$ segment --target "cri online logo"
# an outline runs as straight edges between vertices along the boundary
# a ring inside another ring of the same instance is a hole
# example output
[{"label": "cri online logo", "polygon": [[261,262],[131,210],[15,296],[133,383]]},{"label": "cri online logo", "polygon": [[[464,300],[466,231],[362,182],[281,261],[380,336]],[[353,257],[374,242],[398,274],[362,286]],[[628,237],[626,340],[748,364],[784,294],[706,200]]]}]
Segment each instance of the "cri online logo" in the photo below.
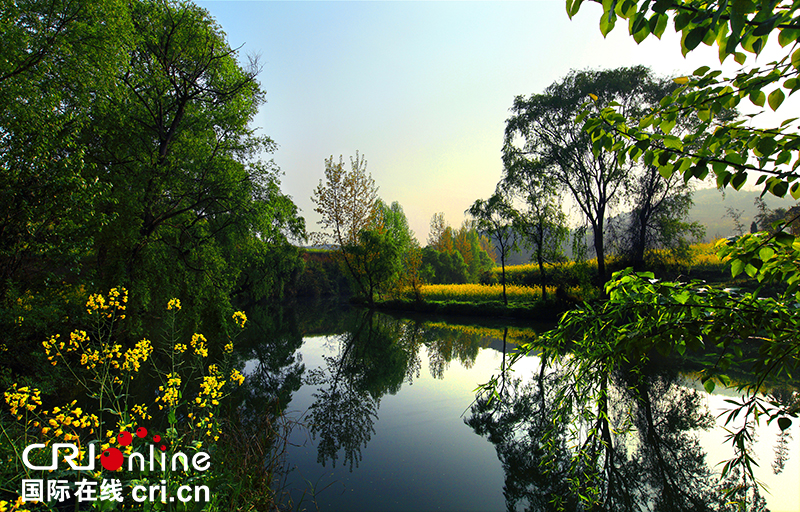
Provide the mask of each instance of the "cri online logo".
[{"label": "cri online logo", "polygon": [[[106,470],[115,471],[121,468],[124,462],[124,458],[122,453],[118,448],[110,447],[104,450],[100,457],[101,463]],[[131,445],[134,436],[129,432],[123,430],[118,436],[118,441],[120,446],[125,447]],[[143,427],[138,427],[136,431],[136,436],[141,439],[145,438],[148,433],[147,429]],[[151,440],[155,443],[161,443],[162,439],[160,435],[155,434]],[[168,447],[164,444],[160,444],[159,448],[161,452],[165,452]]]},{"label": "cri online logo", "polygon": [[[81,450],[76,445],[69,443],[56,443],[49,447],[51,454],[51,464],[46,466],[37,466],[30,462],[30,451],[49,448],[44,444],[31,444],[22,451],[23,464],[30,470],[55,470],[58,466],[58,457],[61,449],[70,453],[62,453],[63,459],[72,470],[95,470],[95,451],[96,441],[88,444],[89,460],[87,466],[79,466],[76,462]],[[160,435],[156,434],[152,437],[152,442],[158,445],[159,454],[156,453],[156,448],[154,444],[150,444],[147,460],[144,453],[134,452],[128,456],[127,471],[133,471],[137,465],[140,471],[148,470],[153,471],[159,469],[165,470],[168,466],[166,454],[167,446]],[[210,468],[210,454],[199,451],[190,456],[182,452],[175,452],[170,459],[171,466],[174,471],[181,465],[186,472],[191,467],[198,471],[204,471]],[[122,451],[114,447],[108,447],[102,451],[100,458],[102,466],[107,470],[114,471],[121,469],[125,461]],[[130,432],[124,431],[118,435],[119,446],[126,447],[132,444],[134,437]],[[136,437],[140,439],[146,438],[148,434],[147,428],[139,427],[136,431]]]}]

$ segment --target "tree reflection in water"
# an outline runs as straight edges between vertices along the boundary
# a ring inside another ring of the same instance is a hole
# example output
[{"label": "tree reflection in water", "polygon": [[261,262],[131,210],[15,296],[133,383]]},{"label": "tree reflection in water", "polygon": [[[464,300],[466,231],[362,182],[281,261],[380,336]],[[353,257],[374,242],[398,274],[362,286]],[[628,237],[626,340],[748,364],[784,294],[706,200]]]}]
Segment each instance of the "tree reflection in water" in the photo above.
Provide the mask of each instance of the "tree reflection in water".
[{"label": "tree reflection in water", "polygon": [[419,372],[420,364],[413,329],[410,333],[405,324],[370,311],[364,311],[356,315],[354,325],[345,332],[333,338],[340,350],[336,356],[324,356],[325,366],[313,374],[307,382],[320,386],[313,395],[314,401],[309,410],[310,432],[315,439],[319,436],[318,451],[318,461],[324,466],[329,459],[335,467],[341,450],[344,454],[344,462],[353,471],[361,459],[361,451],[368,443],[375,431],[374,427],[381,397],[387,393],[397,393],[405,380],[409,381]]},{"label": "tree reflection in water", "polygon": [[[481,397],[472,408],[472,416],[465,421],[479,434],[486,436],[495,446],[506,475],[504,490],[508,510],[687,511],[734,511],[740,508],[724,497],[724,488],[735,485],[732,480],[721,483],[708,466],[694,431],[712,427],[714,419],[703,405],[699,394],[680,385],[676,371],[650,368],[639,373],[604,369],[599,362],[592,373],[595,382],[578,384],[572,369],[541,365],[538,374],[530,381],[515,380],[507,382],[502,395],[491,400]],[[740,490],[734,498],[747,499],[747,510],[765,510],[765,503],[754,486]]]},{"label": "tree reflection in water", "polygon": [[[318,441],[318,462],[325,466],[329,460],[335,467],[340,457],[352,472],[362,459],[362,451],[374,435],[381,399],[385,394],[398,394],[403,384],[411,385],[422,369],[421,350],[424,345],[428,359],[428,367],[432,377],[442,380],[451,360],[457,360],[464,368],[471,368],[480,350],[495,342],[501,331],[471,326],[460,326],[402,319],[369,311],[355,311],[344,333],[329,337],[335,355],[323,356],[325,364],[320,368],[307,372],[305,383],[316,386],[308,416],[309,429],[314,439]],[[534,336],[531,330],[520,331],[514,333],[519,337]]]}]

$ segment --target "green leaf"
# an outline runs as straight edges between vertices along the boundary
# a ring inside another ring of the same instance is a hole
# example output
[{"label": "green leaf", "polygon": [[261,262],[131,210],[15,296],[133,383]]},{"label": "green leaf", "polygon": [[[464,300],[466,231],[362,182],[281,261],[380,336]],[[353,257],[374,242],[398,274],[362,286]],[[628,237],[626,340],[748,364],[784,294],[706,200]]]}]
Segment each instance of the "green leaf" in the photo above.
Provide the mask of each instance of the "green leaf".
[{"label": "green leaf", "polygon": [[663,140],[665,146],[670,149],[681,150],[683,146],[681,139],[675,136],[670,135],[666,135]]},{"label": "green leaf", "polygon": [[744,271],[745,263],[741,260],[735,259],[731,261],[731,271],[732,277],[736,277]]},{"label": "green leaf", "polygon": [[735,190],[739,190],[745,183],[747,178],[747,173],[743,172],[737,172],[731,180],[731,185]]},{"label": "green leaf", "polygon": [[796,200],[800,199],[800,183],[797,182],[792,185],[790,192],[792,198]]},{"label": "green leaf", "polygon": [[568,15],[570,19],[576,14],[577,14],[579,10],[583,0],[567,0],[566,8]]},{"label": "green leaf", "polygon": [[766,261],[770,259],[775,255],[775,251],[770,247],[762,247],[759,251],[759,257],[762,261]]},{"label": "green leaf", "polygon": [[792,423],[791,419],[786,417],[782,417],[777,419],[779,427],[782,431],[784,431],[791,427]]},{"label": "green leaf", "polygon": [[779,44],[783,47],[787,46],[787,45],[797,41],[800,37],[800,30],[794,29],[782,29],[779,34],[778,38]]},{"label": "green leaf", "polygon": [[651,29],[652,33],[659,39],[660,39],[664,32],[667,26],[668,18],[667,14],[657,14],[652,18],[656,18],[656,22],[655,27]]},{"label": "green leaf", "polygon": [[800,49],[796,49],[793,53],[791,57],[791,62],[792,66],[796,69],[800,69]]},{"label": "green leaf", "polygon": [[701,77],[707,73],[710,69],[710,67],[708,66],[700,66],[702,67],[696,69],[693,73],[694,76],[698,76]]},{"label": "green leaf", "polygon": [[689,31],[685,38],[684,43],[685,54],[694,49],[702,42],[706,35],[709,29],[709,26],[699,26]]},{"label": "green leaf", "polygon": [[784,100],[785,96],[784,92],[780,89],[776,89],[768,95],[768,102],[770,107],[773,111],[777,110]]},{"label": "green leaf", "polygon": [[788,191],[788,182],[784,181],[776,181],[770,188],[770,192],[774,195],[778,197],[784,197]]},{"label": "green leaf", "polygon": [[712,379],[708,379],[703,383],[704,389],[705,389],[707,393],[712,394],[715,388],[715,384],[713,380]]},{"label": "green leaf", "polygon": [[766,99],[766,95],[763,91],[759,90],[755,90],[750,93],[749,98],[751,102],[760,107],[764,106]]},{"label": "green leaf", "polygon": [[616,21],[616,14],[611,10],[601,16],[600,25],[600,29],[603,36],[606,37],[609,32],[613,29]]},{"label": "green leaf", "polygon": [[795,242],[795,237],[788,233],[780,231],[775,236],[775,240],[777,244],[784,246],[790,246]]}]

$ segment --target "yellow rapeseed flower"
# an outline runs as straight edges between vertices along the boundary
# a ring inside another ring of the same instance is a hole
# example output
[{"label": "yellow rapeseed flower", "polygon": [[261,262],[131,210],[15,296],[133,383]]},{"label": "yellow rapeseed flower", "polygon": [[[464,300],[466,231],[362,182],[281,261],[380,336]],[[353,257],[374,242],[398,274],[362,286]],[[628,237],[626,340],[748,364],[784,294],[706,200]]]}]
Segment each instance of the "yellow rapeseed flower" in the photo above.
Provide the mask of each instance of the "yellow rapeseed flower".
[{"label": "yellow rapeseed flower", "polygon": [[244,312],[242,311],[238,311],[234,313],[232,317],[234,321],[239,327],[243,329],[245,324],[247,320],[247,318]]},{"label": "yellow rapeseed flower", "polygon": [[175,298],[171,299],[170,299],[167,306],[167,310],[181,310],[181,304],[179,299]]}]

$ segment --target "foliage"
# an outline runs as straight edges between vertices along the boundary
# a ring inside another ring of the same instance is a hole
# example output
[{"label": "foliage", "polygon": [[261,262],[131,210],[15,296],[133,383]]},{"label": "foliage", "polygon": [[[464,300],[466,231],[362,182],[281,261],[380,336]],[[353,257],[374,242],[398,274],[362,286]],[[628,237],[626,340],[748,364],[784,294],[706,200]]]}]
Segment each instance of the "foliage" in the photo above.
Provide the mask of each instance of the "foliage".
[{"label": "foliage", "polygon": [[469,280],[469,270],[463,258],[462,254],[458,251],[439,251],[429,245],[423,249],[421,253],[422,277],[425,282],[435,284],[466,284]]},{"label": "foliage", "polygon": [[[97,0],[85,2],[29,0],[3,3],[0,18],[8,43],[0,69],[1,95],[10,107],[0,114],[0,162],[5,223],[0,248],[0,292],[4,307],[29,294],[58,305],[59,287],[86,285],[110,287],[122,283],[132,292],[130,336],[136,338],[169,297],[182,297],[196,322],[209,332],[220,327],[231,310],[231,294],[239,294],[242,303],[277,296],[296,270],[297,254],[288,248],[290,238],[304,239],[304,223],[291,199],[279,191],[279,171],[273,163],[259,160],[276,147],[269,138],[256,135],[250,124],[265,97],[255,78],[260,68],[255,60],[240,66],[238,53],[230,48],[220,27],[205,10],[186,2],[139,0],[132,2]],[[42,336],[67,313],[53,305],[53,313],[32,336]],[[275,264],[269,276],[261,264],[267,258]]]},{"label": "foliage", "polygon": [[387,230],[377,228],[368,228],[360,230],[357,244],[347,244],[342,247],[342,252],[347,255],[349,262],[348,266],[354,280],[364,292],[364,296],[371,306],[374,301],[375,294],[382,290],[402,269],[402,264],[400,248],[397,242]]},{"label": "foliage", "polygon": [[527,160],[517,159],[511,167],[507,167],[499,186],[512,196],[517,196],[524,201],[525,209],[516,213],[514,228],[522,237],[522,243],[533,250],[532,258],[538,265],[542,295],[545,300],[547,281],[545,273],[545,263],[563,259],[562,246],[569,232],[566,222],[566,217],[559,202],[554,184],[546,179],[542,169]]},{"label": "foliage", "polygon": [[13,1],[3,0],[0,4],[0,31],[3,35],[3,58],[0,64],[0,103],[4,106],[0,113],[0,229],[0,300],[6,308],[16,297],[8,290],[22,281],[24,289],[41,290],[64,275],[75,276],[82,257],[91,249],[95,233],[111,217],[98,207],[109,190],[106,184],[94,178],[89,156],[92,149],[81,143],[81,134],[91,128],[89,112],[95,96],[105,91],[118,69],[124,68],[125,52],[131,28],[127,3],[115,0],[89,0],[85,2],[38,0]]},{"label": "foliage", "polygon": [[495,242],[495,247],[499,253],[501,264],[501,269],[504,303],[507,304],[505,270],[505,263],[507,255],[512,251],[517,251],[517,246],[514,231],[514,224],[518,213],[509,205],[506,197],[498,190],[487,200],[477,199],[467,211],[475,220],[475,225],[478,230],[490,235]]},{"label": "foliage", "polygon": [[[591,141],[593,156],[605,155],[620,164],[639,162],[646,166],[655,166],[666,179],[677,173],[685,179],[704,179],[712,171],[719,187],[741,188],[751,173],[759,172],[757,183],[772,195],[800,197],[800,182],[796,182],[800,156],[794,154],[799,140],[791,118],[770,129],[750,127],[742,120],[729,120],[719,115],[726,109],[735,108],[745,97],[758,107],[778,110],[786,96],[800,87],[796,77],[800,67],[796,18],[798,4],[774,2],[711,2],[672,0],[655,2],[604,2],[600,28],[607,35],[618,18],[629,20],[628,30],[638,42],[652,34],[660,38],[670,18],[682,36],[681,47],[684,55],[702,43],[719,47],[720,61],[731,55],[742,65],[747,59],[745,52],[758,54],[773,33],[785,51],[782,57],[761,67],[743,69],[728,79],[706,65],[675,81],[680,86],[640,115],[630,115],[624,104],[606,103],[594,95],[579,119]],[[784,431],[798,415],[796,400],[778,401],[759,394],[765,384],[794,375],[800,360],[796,342],[800,246],[793,235],[779,231],[772,235],[761,233],[745,235],[717,247],[719,258],[729,260],[733,277],[746,273],[762,285],[774,283],[782,286],[777,295],[765,296],[761,286],[751,291],[713,288],[697,281],[681,282],[659,281],[647,273],[620,272],[606,285],[609,301],[566,313],[557,329],[544,336],[548,345],[560,347],[576,341],[589,360],[611,367],[623,364],[642,365],[655,353],[692,352],[706,358],[703,373],[705,388],[712,392],[716,382],[731,384],[728,373],[739,364],[754,372],[755,382],[740,386],[741,399],[731,403],[731,410],[725,417],[735,454],[723,467],[723,478],[736,474],[751,480],[753,459],[749,449],[750,425],[761,421],[776,422]],[[583,2],[567,0],[568,15],[575,15]],[[691,128],[682,134],[672,131],[685,120]],[[736,417],[745,421],[741,427],[731,424]],[[735,489],[731,489],[728,498],[735,498]]]},{"label": "foliage", "polygon": [[[465,220],[457,231],[447,224],[442,213],[436,213],[431,220],[431,228],[425,253],[423,254],[424,264],[429,266],[424,274],[427,282],[443,284],[452,283],[477,282],[481,275],[491,269],[494,265],[494,256],[490,241],[486,235],[478,232],[472,222]],[[462,260],[466,268],[466,277],[462,277],[461,264]],[[456,252],[461,258],[455,257]]]},{"label": "foliage", "polygon": [[[135,451],[143,452],[145,448],[124,441],[124,433],[143,427],[164,434],[162,443],[172,451],[192,455],[201,451],[224,455],[227,450],[215,447],[225,430],[223,406],[232,399],[231,393],[244,382],[244,376],[232,366],[233,338],[222,345],[208,340],[198,332],[187,338],[181,338],[178,317],[182,307],[178,299],[171,299],[166,307],[167,327],[164,345],[143,339],[125,350],[118,337],[128,314],[128,294],[126,289],[112,289],[106,294],[91,294],[85,306],[92,327],[87,331],[75,329],[66,338],[57,333],[43,342],[44,351],[53,366],[65,366],[75,384],[85,392],[85,399],[49,408],[36,388],[14,384],[5,393],[5,403],[10,407],[10,416],[3,416],[4,458],[11,454],[10,463],[3,465],[3,481],[12,487],[2,489],[4,499],[17,492],[22,479],[36,478],[38,474],[21,465],[20,454],[24,447],[36,442],[53,443],[64,442],[76,444],[80,449],[78,465],[89,465],[87,450],[96,454],[95,466],[113,448],[129,456]],[[163,484],[173,496],[180,485],[201,482],[215,488],[210,509],[221,509],[242,490],[223,464],[213,465],[201,474],[193,470],[174,472],[169,464],[160,470],[116,473],[106,468],[80,474],[100,484],[104,479],[122,481],[121,493],[136,485]],[[192,510],[194,503],[147,504],[155,509]],[[245,314],[240,311],[233,314],[230,324],[233,329],[242,330],[247,322]],[[47,479],[62,478],[78,474],[61,469],[43,475]],[[101,500],[93,503],[94,508],[108,510],[114,502]],[[54,502],[44,504],[49,511],[57,507]],[[44,456],[37,464],[50,459]]]},{"label": "foliage", "polygon": [[525,98],[521,96],[515,98],[511,117],[507,120],[503,156],[506,168],[512,169],[522,166],[533,166],[544,182],[552,183],[571,197],[592,229],[594,250],[598,261],[598,270],[601,283],[606,277],[605,259],[606,255],[607,218],[622,201],[622,197],[637,170],[634,162],[616,158],[612,153],[593,151],[593,141],[575,120],[586,98],[592,96],[600,105],[617,104],[626,115],[634,119],[640,118],[647,107],[654,105],[676,87],[670,81],[654,77],[649,68],[639,67],[600,71],[573,71],[560,81],[553,83],[542,93]]}]

